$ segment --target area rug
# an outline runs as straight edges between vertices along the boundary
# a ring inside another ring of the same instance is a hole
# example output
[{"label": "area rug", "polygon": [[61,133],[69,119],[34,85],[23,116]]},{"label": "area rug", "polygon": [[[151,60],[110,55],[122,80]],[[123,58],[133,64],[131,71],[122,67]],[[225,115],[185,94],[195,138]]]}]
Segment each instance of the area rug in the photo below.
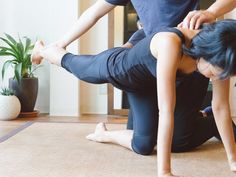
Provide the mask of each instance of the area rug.
[{"label": "area rug", "polygon": [[[156,177],[156,154],[149,156],[144,156],[138,155],[126,149],[116,145],[92,142],[85,139],[86,135],[94,131],[96,124],[74,123],[56,123],[36,122],[27,125],[14,135],[10,136],[0,143],[0,177]],[[173,159],[172,164],[174,172],[179,175],[189,177],[232,177],[236,175],[229,170],[225,153],[221,144],[216,140],[211,140],[196,150],[188,153],[172,154]],[[124,124],[108,124],[107,127],[113,130],[126,128]]]}]

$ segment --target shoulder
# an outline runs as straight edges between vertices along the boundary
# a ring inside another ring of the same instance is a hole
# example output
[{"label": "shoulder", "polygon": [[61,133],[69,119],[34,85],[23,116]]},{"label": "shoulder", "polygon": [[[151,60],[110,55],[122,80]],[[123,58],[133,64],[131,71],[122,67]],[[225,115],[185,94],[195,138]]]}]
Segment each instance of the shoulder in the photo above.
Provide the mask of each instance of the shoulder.
[{"label": "shoulder", "polygon": [[158,32],[160,33],[156,33],[153,37],[150,44],[150,49],[153,55],[156,56],[157,56],[160,51],[164,52],[169,51],[170,53],[174,53],[182,51],[182,42],[180,38],[177,34],[170,32]]},{"label": "shoulder", "polygon": [[163,43],[163,42],[168,43],[181,43],[181,39],[180,38],[176,33],[170,32],[158,32],[160,33],[156,33],[153,37],[152,42]]}]

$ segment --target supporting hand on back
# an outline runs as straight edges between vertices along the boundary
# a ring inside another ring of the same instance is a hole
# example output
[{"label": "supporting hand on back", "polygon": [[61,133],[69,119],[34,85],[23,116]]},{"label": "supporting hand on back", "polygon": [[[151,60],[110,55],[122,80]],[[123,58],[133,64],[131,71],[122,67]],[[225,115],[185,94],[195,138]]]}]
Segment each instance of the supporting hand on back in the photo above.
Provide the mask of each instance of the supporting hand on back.
[{"label": "supporting hand on back", "polygon": [[184,19],[178,26],[178,27],[187,28],[193,30],[199,29],[200,26],[204,23],[210,23],[215,21],[216,19],[215,15],[211,12],[206,10],[196,10],[188,13],[188,14]]}]

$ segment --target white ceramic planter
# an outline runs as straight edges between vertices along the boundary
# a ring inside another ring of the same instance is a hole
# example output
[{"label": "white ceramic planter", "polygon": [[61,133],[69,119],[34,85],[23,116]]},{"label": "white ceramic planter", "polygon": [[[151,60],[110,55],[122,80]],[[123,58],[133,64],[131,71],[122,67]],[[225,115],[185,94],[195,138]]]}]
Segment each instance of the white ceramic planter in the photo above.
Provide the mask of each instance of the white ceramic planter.
[{"label": "white ceramic planter", "polygon": [[14,119],[18,116],[20,112],[21,106],[19,99],[15,96],[8,96],[0,95],[0,120],[10,120]]}]

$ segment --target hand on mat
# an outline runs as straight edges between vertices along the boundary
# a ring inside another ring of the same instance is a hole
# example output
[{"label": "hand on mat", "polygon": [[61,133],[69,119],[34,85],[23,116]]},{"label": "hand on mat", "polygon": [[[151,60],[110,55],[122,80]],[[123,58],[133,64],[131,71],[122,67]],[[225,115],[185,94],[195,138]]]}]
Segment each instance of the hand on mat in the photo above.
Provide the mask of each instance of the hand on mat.
[{"label": "hand on mat", "polygon": [[181,177],[179,176],[174,175],[171,173],[165,173],[157,176],[160,177]]},{"label": "hand on mat", "polygon": [[230,166],[231,171],[236,172],[236,162],[232,162],[231,161]]},{"label": "hand on mat", "polygon": [[185,18],[178,26],[178,27],[183,28],[187,28],[193,30],[199,29],[202,24],[205,23],[210,23],[215,21],[216,19],[215,15],[211,12],[206,10],[196,10],[189,12],[187,16]]}]

